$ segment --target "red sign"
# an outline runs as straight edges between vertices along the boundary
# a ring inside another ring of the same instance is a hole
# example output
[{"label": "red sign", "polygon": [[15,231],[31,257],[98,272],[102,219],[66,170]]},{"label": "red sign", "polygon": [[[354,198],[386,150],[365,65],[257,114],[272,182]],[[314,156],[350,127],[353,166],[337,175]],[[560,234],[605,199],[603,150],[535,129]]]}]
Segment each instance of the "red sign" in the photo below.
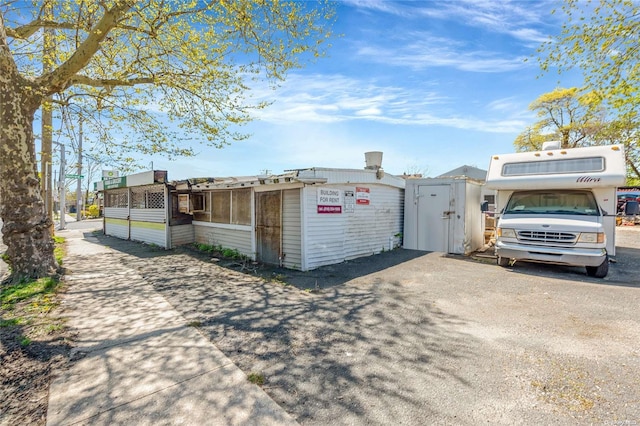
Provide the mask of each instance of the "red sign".
[{"label": "red sign", "polygon": [[369,205],[370,203],[370,189],[368,188],[360,187],[356,187],[356,204],[361,205]]},{"label": "red sign", "polygon": [[335,213],[339,214],[342,213],[342,206],[338,206],[328,205],[329,206],[322,205],[318,205],[317,208],[317,213],[322,213],[326,214],[328,213],[330,214]]}]

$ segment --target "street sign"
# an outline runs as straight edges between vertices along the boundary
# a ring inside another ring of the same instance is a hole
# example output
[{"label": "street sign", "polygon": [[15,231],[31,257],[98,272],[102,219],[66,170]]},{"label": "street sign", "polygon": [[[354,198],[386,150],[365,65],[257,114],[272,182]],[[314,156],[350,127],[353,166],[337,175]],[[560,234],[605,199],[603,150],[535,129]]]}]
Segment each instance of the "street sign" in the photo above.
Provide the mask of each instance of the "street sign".
[{"label": "street sign", "polygon": [[72,174],[66,174],[65,176],[66,178],[75,179],[80,179],[84,178],[84,175]]}]

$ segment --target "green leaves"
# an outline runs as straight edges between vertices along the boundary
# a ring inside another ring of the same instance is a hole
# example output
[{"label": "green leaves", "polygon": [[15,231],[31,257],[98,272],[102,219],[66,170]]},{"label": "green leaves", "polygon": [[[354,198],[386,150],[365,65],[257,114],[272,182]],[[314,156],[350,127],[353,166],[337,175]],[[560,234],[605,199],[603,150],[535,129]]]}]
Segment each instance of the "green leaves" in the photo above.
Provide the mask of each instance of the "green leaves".
[{"label": "green leaves", "polygon": [[[640,179],[640,156],[637,138],[640,124],[638,117],[640,110],[640,10],[640,2],[625,0],[565,0],[562,10],[566,19],[561,32],[555,39],[542,45],[539,50],[539,63],[544,73],[556,68],[560,74],[574,68],[581,69],[585,82],[584,93],[577,100],[594,116],[580,124],[580,119],[575,123],[584,128],[584,137],[579,144],[624,143],[630,175]],[[521,134],[514,144],[519,147],[526,147]],[[604,111],[614,119],[604,121]]]},{"label": "green leaves", "polygon": [[[189,134],[192,143],[203,143],[218,147],[247,138],[238,129],[253,119],[253,111],[264,107],[266,103],[249,101],[246,95],[254,79],[259,78],[276,85],[285,78],[288,71],[324,54],[325,42],[330,36],[334,10],[328,2],[292,2],[243,0],[209,2],[172,0],[86,2],[78,0],[52,0],[52,19],[41,19],[39,5],[7,7],[2,11],[10,39],[0,41],[0,45],[9,49],[22,76],[34,80],[36,93],[57,94],[64,105],[69,100],[82,109],[89,130],[92,125],[100,140],[117,152],[163,153],[169,155],[193,154],[191,143],[186,147],[184,133]],[[44,27],[54,31],[55,47],[52,57],[43,58],[39,35]],[[51,73],[42,73],[42,63],[46,61]],[[113,136],[125,133],[122,141]]]},{"label": "green leaves", "polygon": [[562,8],[566,20],[559,35],[552,42],[543,44],[540,49],[539,63],[544,73],[555,67],[561,73],[576,67],[583,72],[586,89],[600,93],[604,103],[622,113],[637,110],[640,93],[640,73],[637,72],[640,59],[640,40],[637,36],[640,32],[640,3],[623,0],[579,1],[567,0]]},{"label": "green leaves", "polygon": [[540,120],[528,128],[515,139],[514,144],[518,151],[525,151],[540,150],[544,142],[552,140],[560,140],[563,148],[570,148],[580,146],[587,146],[596,143],[594,137],[605,125],[605,114],[601,106],[599,95],[593,92],[584,92],[575,88],[558,88],[550,92],[542,94],[530,105],[529,109],[536,112]]}]

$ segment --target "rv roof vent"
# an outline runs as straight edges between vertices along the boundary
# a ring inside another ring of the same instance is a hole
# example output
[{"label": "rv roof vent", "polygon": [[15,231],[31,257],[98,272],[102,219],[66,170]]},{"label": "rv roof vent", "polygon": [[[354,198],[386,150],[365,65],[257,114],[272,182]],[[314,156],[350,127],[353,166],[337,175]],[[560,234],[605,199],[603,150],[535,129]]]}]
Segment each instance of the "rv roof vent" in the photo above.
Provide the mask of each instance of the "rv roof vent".
[{"label": "rv roof vent", "polygon": [[366,165],[365,169],[377,170],[381,168],[381,165],[383,153],[379,151],[373,151],[369,152],[365,152],[365,159]]},{"label": "rv roof vent", "polygon": [[553,150],[560,149],[561,147],[561,142],[559,141],[548,141],[543,143],[542,148],[543,151],[549,150]]}]

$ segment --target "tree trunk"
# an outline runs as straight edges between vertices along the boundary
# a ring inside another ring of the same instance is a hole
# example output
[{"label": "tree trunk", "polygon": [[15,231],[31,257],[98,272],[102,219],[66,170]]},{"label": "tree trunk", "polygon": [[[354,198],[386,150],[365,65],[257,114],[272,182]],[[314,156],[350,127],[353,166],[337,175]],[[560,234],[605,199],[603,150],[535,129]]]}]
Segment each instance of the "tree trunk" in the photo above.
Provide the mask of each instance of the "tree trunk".
[{"label": "tree trunk", "polygon": [[54,273],[57,267],[53,252],[54,244],[51,234],[52,222],[46,213],[46,207],[42,196],[37,173],[33,134],[33,125],[34,115],[40,103],[40,98],[32,90],[27,81],[23,80],[12,70],[0,66],[0,198],[3,202],[0,206],[0,216],[3,221],[2,233],[4,242],[8,247],[6,253],[14,281],[48,276]]}]

